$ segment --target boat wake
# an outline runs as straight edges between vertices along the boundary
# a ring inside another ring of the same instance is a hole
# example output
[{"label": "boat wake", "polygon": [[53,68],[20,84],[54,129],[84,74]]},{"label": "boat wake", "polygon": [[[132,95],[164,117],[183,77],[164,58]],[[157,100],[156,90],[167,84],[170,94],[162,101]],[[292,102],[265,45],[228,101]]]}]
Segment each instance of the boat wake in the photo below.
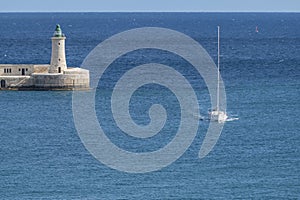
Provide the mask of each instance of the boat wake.
[{"label": "boat wake", "polygon": [[227,112],[228,116],[226,120],[226,122],[229,122],[239,120],[239,118],[237,114],[233,113],[228,113]]},{"label": "boat wake", "polygon": [[194,115],[193,113],[194,118],[195,118],[201,121],[205,120],[205,117],[199,114],[195,113]]},{"label": "boat wake", "polygon": [[[195,118],[201,121],[210,121],[210,117],[209,116],[205,116],[195,113],[193,114],[192,114]],[[239,117],[235,116],[237,115],[231,115],[233,116],[228,116],[228,119],[227,117],[226,122],[236,121],[239,120]]]},{"label": "boat wake", "polygon": [[233,118],[228,117],[226,120],[226,122],[235,121],[240,119],[237,117],[231,117]]}]

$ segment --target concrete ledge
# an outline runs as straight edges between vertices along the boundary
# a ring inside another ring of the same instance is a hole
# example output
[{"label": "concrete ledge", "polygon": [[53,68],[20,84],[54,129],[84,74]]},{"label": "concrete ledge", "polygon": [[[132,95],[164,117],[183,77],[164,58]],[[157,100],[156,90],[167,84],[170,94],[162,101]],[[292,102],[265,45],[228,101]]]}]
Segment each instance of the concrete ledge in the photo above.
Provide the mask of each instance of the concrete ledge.
[{"label": "concrete ledge", "polygon": [[80,87],[76,88],[72,87],[35,87],[32,86],[28,87],[14,87],[0,88],[0,92],[1,90],[4,91],[10,90],[15,91],[74,91],[86,91],[91,89],[92,88]]},{"label": "concrete ledge", "polygon": [[89,74],[89,70],[84,69],[80,68],[69,68],[65,70],[64,73],[65,74]]}]

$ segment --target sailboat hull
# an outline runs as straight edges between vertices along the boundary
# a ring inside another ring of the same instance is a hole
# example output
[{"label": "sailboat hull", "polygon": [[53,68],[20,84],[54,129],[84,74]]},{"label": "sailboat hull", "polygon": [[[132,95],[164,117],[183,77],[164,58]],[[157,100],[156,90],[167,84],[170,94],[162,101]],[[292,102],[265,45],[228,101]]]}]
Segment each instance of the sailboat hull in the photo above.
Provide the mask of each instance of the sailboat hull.
[{"label": "sailboat hull", "polygon": [[209,113],[210,115],[210,119],[211,121],[215,121],[220,123],[224,123],[227,119],[228,117],[226,113],[222,111],[213,111]]}]

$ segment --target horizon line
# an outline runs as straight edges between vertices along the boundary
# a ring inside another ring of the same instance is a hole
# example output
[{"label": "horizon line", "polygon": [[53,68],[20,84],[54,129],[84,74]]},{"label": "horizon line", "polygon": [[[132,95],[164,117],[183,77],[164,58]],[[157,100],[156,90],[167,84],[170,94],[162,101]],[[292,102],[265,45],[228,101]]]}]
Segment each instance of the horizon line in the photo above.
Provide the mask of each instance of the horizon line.
[{"label": "horizon line", "polygon": [[192,11],[188,10],[174,11],[151,11],[147,10],[145,11],[141,10],[133,11],[122,10],[120,11],[0,11],[0,13],[300,13],[300,11]]}]

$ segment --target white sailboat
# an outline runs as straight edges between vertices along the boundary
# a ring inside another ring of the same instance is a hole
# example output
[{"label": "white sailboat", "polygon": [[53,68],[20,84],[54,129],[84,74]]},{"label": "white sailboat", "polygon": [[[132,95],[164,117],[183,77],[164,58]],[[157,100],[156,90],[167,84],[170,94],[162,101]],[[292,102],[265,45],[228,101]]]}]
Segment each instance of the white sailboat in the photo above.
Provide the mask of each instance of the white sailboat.
[{"label": "white sailboat", "polygon": [[221,111],[220,108],[220,28],[218,25],[218,61],[217,65],[218,69],[218,73],[217,78],[218,78],[217,87],[217,104],[215,109],[209,112],[210,118],[213,121],[215,121],[219,123],[223,123],[227,120],[228,116],[227,117],[226,111]]}]

